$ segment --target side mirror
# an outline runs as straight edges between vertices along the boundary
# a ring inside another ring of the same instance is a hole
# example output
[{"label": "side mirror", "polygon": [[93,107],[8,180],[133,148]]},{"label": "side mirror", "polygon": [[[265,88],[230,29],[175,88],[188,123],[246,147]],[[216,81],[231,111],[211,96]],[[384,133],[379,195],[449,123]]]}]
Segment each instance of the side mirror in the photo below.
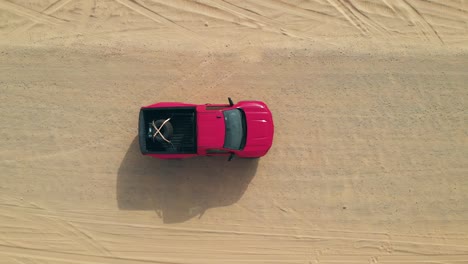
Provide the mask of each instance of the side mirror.
[{"label": "side mirror", "polygon": [[236,153],[232,152],[229,157],[228,160],[229,161],[230,161],[234,158],[235,154]]},{"label": "side mirror", "polygon": [[234,104],[231,98],[229,97],[228,96],[229,105],[231,106],[235,105]]}]

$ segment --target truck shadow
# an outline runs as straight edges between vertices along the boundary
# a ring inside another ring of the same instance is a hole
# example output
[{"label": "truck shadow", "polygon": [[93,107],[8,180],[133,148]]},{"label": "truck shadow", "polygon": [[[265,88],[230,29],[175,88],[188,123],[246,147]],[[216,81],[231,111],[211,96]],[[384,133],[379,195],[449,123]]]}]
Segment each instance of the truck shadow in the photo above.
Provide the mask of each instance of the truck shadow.
[{"label": "truck shadow", "polygon": [[186,221],[196,216],[201,217],[206,210],[210,208],[231,205],[238,201],[242,196],[256,172],[259,159],[246,159],[234,158],[231,162],[227,162],[227,157],[199,157],[182,160],[161,160],[141,155],[138,143],[138,138],[134,138],[119,168],[117,182],[117,202],[120,210],[154,210],[162,219],[164,223],[174,223]]}]

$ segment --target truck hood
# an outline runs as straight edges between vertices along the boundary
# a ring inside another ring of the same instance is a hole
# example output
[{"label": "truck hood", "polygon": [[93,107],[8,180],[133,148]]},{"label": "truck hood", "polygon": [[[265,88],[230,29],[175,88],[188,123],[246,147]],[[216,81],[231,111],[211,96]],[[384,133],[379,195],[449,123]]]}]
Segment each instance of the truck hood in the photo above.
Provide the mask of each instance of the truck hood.
[{"label": "truck hood", "polygon": [[260,148],[267,150],[271,147],[273,139],[274,130],[274,126],[271,112],[265,105],[261,104],[257,104],[255,105],[250,105],[242,108],[245,112],[247,124],[247,131],[246,150],[253,147]]}]

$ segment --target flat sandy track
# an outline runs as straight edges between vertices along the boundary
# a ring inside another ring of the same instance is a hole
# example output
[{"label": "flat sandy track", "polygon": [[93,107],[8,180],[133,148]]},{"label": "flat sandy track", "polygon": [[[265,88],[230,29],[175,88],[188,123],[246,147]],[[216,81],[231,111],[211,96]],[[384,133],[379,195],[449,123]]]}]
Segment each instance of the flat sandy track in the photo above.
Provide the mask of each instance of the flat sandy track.
[{"label": "flat sandy track", "polygon": [[[334,0],[283,1],[275,0],[227,1],[145,0],[0,0],[0,263],[117,263],[468,263],[468,0],[380,0],[356,1]],[[226,102],[229,95],[235,100],[258,99],[266,101],[275,116],[275,143],[268,155],[257,161],[214,159],[198,159],[171,162],[141,157],[136,140],[138,107],[159,101]]]}]

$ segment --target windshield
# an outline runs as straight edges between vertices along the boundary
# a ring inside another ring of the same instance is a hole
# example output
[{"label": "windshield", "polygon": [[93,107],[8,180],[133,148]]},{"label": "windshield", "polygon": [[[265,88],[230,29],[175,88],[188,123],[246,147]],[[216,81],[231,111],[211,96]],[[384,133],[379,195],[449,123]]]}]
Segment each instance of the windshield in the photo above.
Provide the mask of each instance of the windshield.
[{"label": "windshield", "polygon": [[245,144],[246,132],[246,124],[244,114],[241,109],[234,109],[230,110],[223,111],[224,116],[226,129],[225,138],[224,148],[239,150],[243,148]]}]

